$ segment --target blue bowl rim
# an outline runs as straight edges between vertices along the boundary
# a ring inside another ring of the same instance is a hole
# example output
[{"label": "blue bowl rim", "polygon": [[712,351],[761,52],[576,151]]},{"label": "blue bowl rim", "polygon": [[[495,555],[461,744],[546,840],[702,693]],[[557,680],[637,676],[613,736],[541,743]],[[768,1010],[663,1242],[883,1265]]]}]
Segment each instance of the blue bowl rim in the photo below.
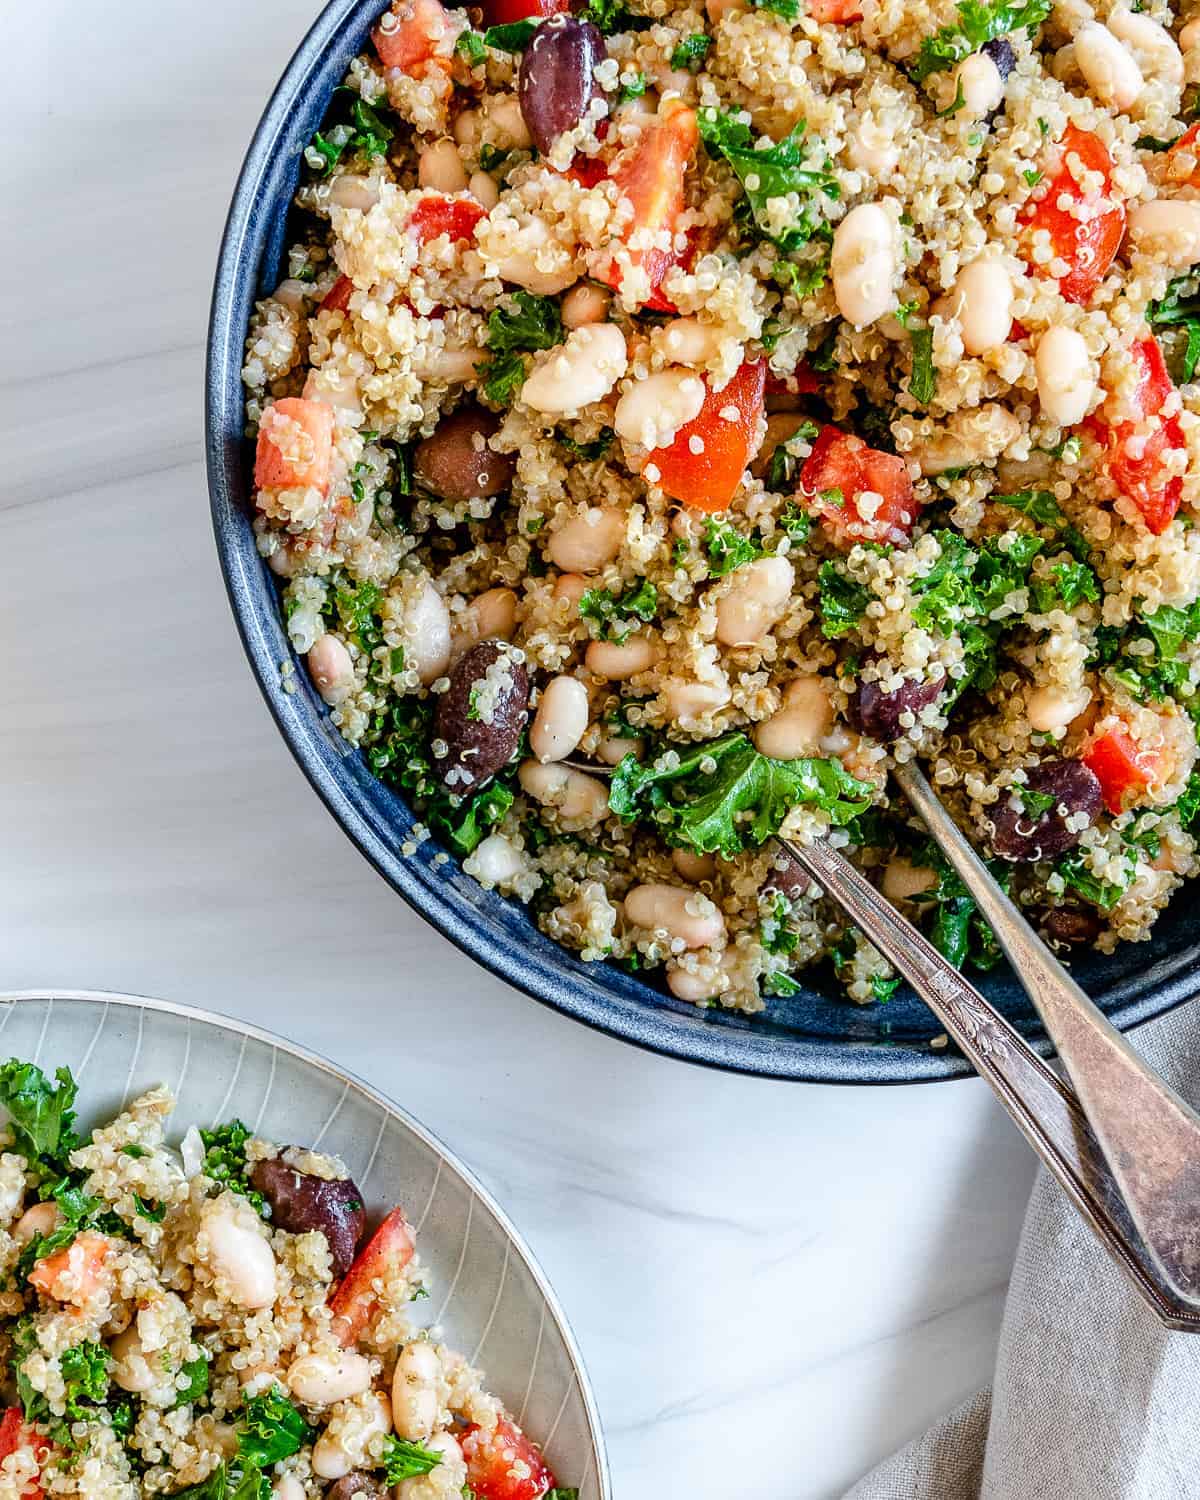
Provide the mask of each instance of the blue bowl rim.
[{"label": "blue bowl rim", "polygon": [[[219,396],[231,358],[240,370],[245,327],[233,327],[234,288],[246,275],[245,252],[260,184],[294,104],[328,48],[373,0],[330,0],[290,59],[259,121],[240,170],[223,233],[213,289],[207,343],[205,406],[206,459],[214,535],[230,605],[247,658],[276,725],[300,768],[349,840],[414,910],[460,950],[497,977],[545,1005],[610,1036],[658,1054],[723,1071],[782,1081],[872,1085],[946,1081],[974,1075],[967,1061],[953,1049],[937,1052],[873,1041],[837,1040],[791,1034],[783,1044],[768,1032],[697,1025],[693,1018],[590,994],[490,930],[480,914],[420,881],[407,861],[387,848],[356,810],[319,754],[320,722],[306,723],[302,730],[287,722],[279,692],[279,666],[249,603],[255,589],[225,521],[249,519],[226,463]],[[1165,964],[1156,982],[1135,974],[1118,983],[1109,994],[1105,1012],[1122,1031],[1162,1014],[1200,992],[1200,967],[1188,972],[1187,954]],[[1052,1053],[1043,1034],[1030,1040],[1042,1056]]]}]

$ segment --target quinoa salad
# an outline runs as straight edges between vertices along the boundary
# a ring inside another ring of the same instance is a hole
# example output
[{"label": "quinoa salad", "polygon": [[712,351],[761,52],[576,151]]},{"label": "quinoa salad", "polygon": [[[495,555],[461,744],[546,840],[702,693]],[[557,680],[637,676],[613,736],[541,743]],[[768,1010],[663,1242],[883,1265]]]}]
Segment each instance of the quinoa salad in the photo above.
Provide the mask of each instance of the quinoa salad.
[{"label": "quinoa salad", "polygon": [[560,1488],[536,1448],[483,1385],[481,1375],[413,1317],[427,1286],[402,1209],[394,1208],[368,1236],[364,1201],[339,1160],[301,1147],[273,1145],[235,1120],[209,1130],[189,1126],[177,1151],[164,1143],[173,1100],[166,1088],[154,1088],[89,1136],[74,1131],[75,1081],[62,1067],[51,1081],[37,1066],[12,1059],[0,1066],[0,1099],[11,1117],[0,1146],[0,1292],[6,1408],[0,1421],[0,1500],[47,1500],[54,1495],[119,1500],[158,1495],[204,1500],[397,1500],[576,1500],[577,1490]]},{"label": "quinoa salad", "polygon": [[279,582],[288,635],[340,734],[419,816],[407,853],[428,836],[485,886],[526,903],[541,929],[581,956],[653,975],[679,1000],[757,1011],[825,964],[855,1003],[886,1001],[898,982],[887,963],[807,880],[781,868],[773,836],[830,839],[960,967],[991,968],[999,950],[966,893],[888,785],[889,764],[915,756],[1011,893],[1056,947],[1142,941],[1180,883],[1195,874],[1200,647],[1200,18],[1156,0],[705,0],[488,0],[482,9],[395,0],[350,68],[301,164],[285,277],[254,311],[244,367],[258,548]]}]

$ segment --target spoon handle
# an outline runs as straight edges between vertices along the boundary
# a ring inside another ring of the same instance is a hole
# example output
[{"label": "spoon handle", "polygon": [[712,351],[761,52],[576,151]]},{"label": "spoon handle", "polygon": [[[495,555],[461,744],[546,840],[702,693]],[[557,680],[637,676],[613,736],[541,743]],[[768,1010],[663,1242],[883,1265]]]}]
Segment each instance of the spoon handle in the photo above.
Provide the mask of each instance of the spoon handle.
[{"label": "spoon handle", "polygon": [[1134,1223],[1160,1274],[1179,1301],[1200,1310],[1200,1118],[1132,1048],[1061,965],[1000,887],[941,803],[914,761],[894,768],[896,780],[975,901],[1041,1017],[1110,1166]]},{"label": "spoon handle", "polygon": [[997,1097],[1139,1294],[1167,1327],[1200,1333],[1200,1310],[1184,1299],[1145,1248],[1077,1098],[1020,1035],[842,854],[821,840],[804,846],[780,839],[781,848],[836,902],[916,990]]}]

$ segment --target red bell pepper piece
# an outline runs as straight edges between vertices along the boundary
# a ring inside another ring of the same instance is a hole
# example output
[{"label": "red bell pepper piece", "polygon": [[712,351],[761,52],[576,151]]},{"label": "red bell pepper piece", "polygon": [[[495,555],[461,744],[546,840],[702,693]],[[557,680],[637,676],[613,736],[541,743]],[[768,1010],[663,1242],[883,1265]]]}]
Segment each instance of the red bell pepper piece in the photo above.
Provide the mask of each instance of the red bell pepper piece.
[{"label": "red bell pepper piece", "polygon": [[[1023,237],[1025,258],[1034,274],[1044,277],[1051,275],[1047,265],[1032,261],[1033,231],[1040,229],[1048,231],[1054,255],[1068,263],[1070,270],[1059,282],[1059,292],[1069,303],[1087,304],[1109,268],[1124,235],[1126,216],[1124,205],[1111,199],[1113,162],[1105,146],[1096,136],[1069,123],[1060,141],[1051,147],[1044,169],[1044,179],[1022,211],[1021,220],[1027,230]],[[1087,193],[1069,169],[1068,156],[1078,157],[1087,174],[1100,174],[1103,180],[1098,192]],[[1067,210],[1057,205],[1064,194],[1072,201]]]},{"label": "red bell pepper piece", "polygon": [[341,311],[346,311],[355,286],[350,278],[342,274],[329,290],[320,304],[320,310]]},{"label": "red bell pepper piece", "polygon": [[828,424],[820,432],[800,473],[800,491],[836,543],[849,547],[857,542],[889,543],[906,547],[919,510],[905,460],[868,446],[863,440]]},{"label": "red bell pepper piece", "polygon": [[713,513],[726,509],[736,493],[748,463],[763,408],[766,371],[765,360],[744,363],[722,389],[714,391],[707,383],[703,406],[695,418],[678,429],[671,444],[651,450],[646,465],[658,471],[657,483],[670,496],[689,506]]}]

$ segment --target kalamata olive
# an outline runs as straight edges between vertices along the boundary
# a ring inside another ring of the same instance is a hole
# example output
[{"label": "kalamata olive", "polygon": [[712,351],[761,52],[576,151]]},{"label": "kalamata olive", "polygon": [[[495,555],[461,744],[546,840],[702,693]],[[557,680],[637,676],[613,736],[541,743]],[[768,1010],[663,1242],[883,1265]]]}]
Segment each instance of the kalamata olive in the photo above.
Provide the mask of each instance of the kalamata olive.
[{"label": "kalamata olive", "polygon": [[853,724],[862,732],[883,743],[891,743],[905,733],[900,717],[907,712],[915,715],[938,698],[946,684],[944,675],[925,680],[905,678],[896,688],[884,690],[878,681],[864,681],[859,679],[847,705],[847,714]]},{"label": "kalamata olive", "polygon": [[[994,853],[1013,862],[1055,858],[1076,846],[1084,829],[1094,823],[1102,808],[1101,784],[1090,768],[1078,760],[1058,759],[1044,762],[1026,772],[1026,786],[1039,800],[1047,795],[1054,798],[1054,804],[1039,814],[1013,808],[1011,794],[1004,793],[989,811],[992,827],[990,840]],[[1068,819],[1080,826],[1068,826]]]},{"label": "kalamata olive", "polygon": [[595,25],[566,13],[550,17],[537,28],[524,52],[519,75],[519,105],[527,127],[540,154],[548,153],[559,135],[579,124],[598,89],[593,72],[606,55],[604,39]]},{"label": "kalamata olive", "polygon": [[1007,80],[1016,63],[1015,52],[1006,37],[997,37],[985,43],[982,50],[993,62],[1002,80]]},{"label": "kalamata olive", "polygon": [[1090,910],[1060,907],[1046,910],[1042,916],[1041,925],[1044,932],[1054,942],[1072,945],[1094,941],[1103,929],[1103,923],[1098,913]]},{"label": "kalamata olive", "polygon": [[382,1500],[385,1492],[373,1476],[359,1470],[353,1470],[329,1486],[325,1493],[325,1500],[351,1500],[357,1496],[364,1500]]},{"label": "kalamata olive", "polygon": [[365,1227],[365,1211],[361,1194],[351,1179],[331,1180],[295,1169],[280,1157],[257,1160],[250,1173],[251,1184],[271,1206],[273,1224],[291,1233],[322,1231],[329,1245],[334,1276],[338,1279],[345,1274],[353,1260]]},{"label": "kalamata olive", "polygon": [[760,887],[761,894],[769,898],[777,894],[782,895],[789,905],[805,899],[815,899],[821,895],[820,888],[802,868],[794,858],[784,853],[780,853],[765,876]]},{"label": "kalamata olive", "polygon": [[449,503],[463,503],[473,499],[492,497],[506,489],[511,482],[513,467],[512,456],[495,453],[485,442],[499,427],[499,417],[476,406],[468,404],[443,418],[432,435],[416,447],[413,461],[414,475],[421,484]]},{"label": "kalamata olive", "polygon": [[[504,641],[486,640],[472,647],[459,660],[452,673],[449,689],[441,696],[436,710],[434,751],[443,781],[450,793],[463,794],[473,790],[513,758],[527,719],[530,687],[528,673],[518,654]],[[437,741],[444,742],[445,754],[440,756]]]}]

